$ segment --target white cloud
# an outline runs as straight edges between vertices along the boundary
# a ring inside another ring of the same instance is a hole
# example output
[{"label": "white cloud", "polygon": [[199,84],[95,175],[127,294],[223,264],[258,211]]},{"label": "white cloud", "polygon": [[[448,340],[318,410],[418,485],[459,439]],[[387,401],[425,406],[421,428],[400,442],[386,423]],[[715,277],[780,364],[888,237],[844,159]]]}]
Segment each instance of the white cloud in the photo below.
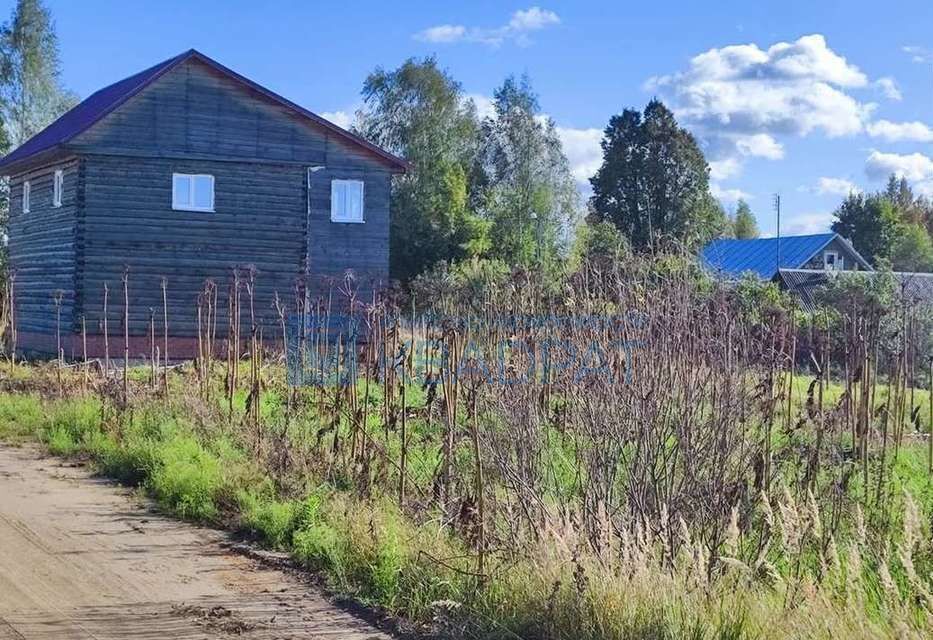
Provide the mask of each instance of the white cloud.
[{"label": "white cloud", "polygon": [[738,174],[741,168],[740,161],[736,158],[726,158],[722,160],[709,162],[710,170],[710,177],[714,180],[723,180]]},{"label": "white cloud", "polygon": [[904,154],[888,153],[873,150],[866,160],[865,170],[869,177],[876,180],[883,180],[893,174],[898,177],[908,179],[914,191],[921,195],[933,197],[933,159],[921,153]]},{"label": "white cloud", "polygon": [[872,179],[884,179],[893,174],[905,178],[909,181],[914,182],[933,180],[933,159],[920,153],[907,154],[885,153],[873,149],[866,161],[866,172]]},{"label": "white cloud", "polygon": [[[598,170],[602,162],[602,153],[601,142],[604,133],[602,129],[594,128],[578,128],[559,126],[554,127],[561,142],[563,151],[569,162],[572,175],[583,192],[590,190],[589,180]],[[472,101],[476,109],[477,116],[481,119],[496,116],[493,100],[486,95],[473,93],[465,96],[466,100]],[[546,114],[538,114],[535,118],[543,126],[547,126],[551,118]]]},{"label": "white cloud", "polygon": [[832,137],[861,133],[876,105],[861,102],[849,94],[848,90],[869,87],[869,79],[859,68],[831,49],[821,34],[802,36],[793,42],[780,42],[763,49],[756,44],[733,45],[711,49],[692,58],[686,70],[678,73],[651,78],[646,84],[647,89],[658,93],[669,102],[680,120],[699,136],[714,163],[727,163],[732,176],[740,170],[742,157],[781,158],[784,152],[776,136],[821,134]]},{"label": "white cloud", "polygon": [[355,116],[353,111],[337,110],[339,111],[325,112],[320,113],[321,117],[342,128],[348,130],[351,128],[355,121]]},{"label": "white cloud", "polygon": [[816,194],[821,195],[847,196],[851,193],[857,193],[861,191],[856,184],[849,180],[844,178],[820,177],[814,190]]},{"label": "white cloud", "polygon": [[520,46],[527,46],[531,44],[529,34],[560,23],[560,18],[555,12],[535,6],[526,9],[515,11],[505,25],[489,28],[447,24],[433,26],[414,34],[415,39],[427,42],[445,44],[460,42],[479,43],[495,47],[509,40]]},{"label": "white cloud", "polygon": [[735,139],[736,148],[742,155],[755,157],[759,157],[776,160],[783,158],[784,154],[783,146],[779,143],[771,136],[767,134],[762,133],[746,136],[740,136]]},{"label": "white cloud", "polygon": [[912,45],[902,47],[902,50],[910,56],[913,62],[923,64],[933,61],[933,51],[925,47]]},{"label": "white cloud", "polygon": [[736,188],[724,188],[713,181],[710,185],[710,193],[722,203],[725,204],[733,204],[737,202],[741,199],[746,200],[752,199],[752,196],[746,192]]},{"label": "white cloud", "polygon": [[490,97],[480,94],[469,94],[465,96],[465,98],[472,101],[475,107],[478,118],[483,119],[489,117],[494,117],[496,114],[494,103]]},{"label": "white cloud", "polygon": [[829,212],[819,212],[815,213],[809,213],[792,215],[782,224],[781,235],[800,235],[826,232],[830,230],[833,220],[833,214]]},{"label": "white cloud", "polygon": [[516,31],[526,31],[537,30],[550,25],[558,24],[561,21],[557,14],[552,11],[540,9],[542,8],[535,6],[525,10],[518,10],[512,16],[509,22],[509,27]]},{"label": "white cloud", "polygon": [[588,187],[589,178],[596,174],[602,162],[602,150],[600,145],[603,135],[603,130],[594,128],[584,129],[577,129],[557,126],[556,131],[561,141],[564,153],[570,163],[571,171],[577,183],[584,187]]},{"label": "white cloud", "polygon": [[455,42],[463,38],[466,34],[466,28],[461,25],[448,25],[444,24],[428,28],[416,34],[415,38],[426,42],[439,43],[446,43]]},{"label": "white cloud", "polygon": [[869,135],[873,137],[878,137],[890,142],[908,141],[925,142],[933,142],[933,129],[923,123],[918,121],[897,123],[886,120],[881,120],[867,124],[866,128]]},{"label": "white cloud", "polygon": [[887,99],[894,101],[900,101],[904,98],[895,80],[890,77],[882,77],[875,82],[874,84],[882,93]]}]

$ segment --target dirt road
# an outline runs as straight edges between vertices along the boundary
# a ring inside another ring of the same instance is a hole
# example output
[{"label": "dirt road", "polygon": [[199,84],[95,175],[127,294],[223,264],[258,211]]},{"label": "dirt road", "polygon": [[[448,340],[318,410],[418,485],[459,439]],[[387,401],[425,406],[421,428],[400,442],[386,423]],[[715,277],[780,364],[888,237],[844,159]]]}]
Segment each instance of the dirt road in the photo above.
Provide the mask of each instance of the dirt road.
[{"label": "dirt road", "polygon": [[229,551],[222,533],[192,526],[156,515],[127,490],[91,476],[88,470],[40,455],[35,449],[0,447],[0,640],[165,638],[176,640],[228,638],[261,639],[309,638],[386,639],[390,637],[326,600],[320,593],[286,572]]}]

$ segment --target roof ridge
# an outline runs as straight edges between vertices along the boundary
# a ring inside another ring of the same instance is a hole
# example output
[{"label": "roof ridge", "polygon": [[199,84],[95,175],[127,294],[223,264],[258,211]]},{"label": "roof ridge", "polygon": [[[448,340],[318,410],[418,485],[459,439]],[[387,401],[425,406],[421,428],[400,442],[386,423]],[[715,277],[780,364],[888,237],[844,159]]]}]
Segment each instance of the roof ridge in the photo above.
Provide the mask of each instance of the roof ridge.
[{"label": "roof ridge", "polygon": [[259,94],[290,109],[305,118],[352,143],[362,147],[391,165],[402,170],[407,169],[408,163],[403,159],[352,133],[230,69],[194,48],[191,48],[177,55],[108,85],[91,94],[0,160],[0,170],[21,162],[66,143],[87,130],[159,78],[185,60],[195,58]]}]

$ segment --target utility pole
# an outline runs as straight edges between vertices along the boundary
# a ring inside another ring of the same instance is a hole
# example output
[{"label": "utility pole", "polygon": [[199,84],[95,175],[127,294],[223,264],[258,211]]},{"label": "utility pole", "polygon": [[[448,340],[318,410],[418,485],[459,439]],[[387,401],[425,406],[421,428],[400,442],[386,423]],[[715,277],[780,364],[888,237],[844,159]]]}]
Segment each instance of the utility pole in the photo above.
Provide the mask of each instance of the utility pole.
[{"label": "utility pole", "polygon": [[781,199],[779,194],[775,193],[773,197],[773,204],[777,219],[776,250],[776,271],[780,271],[781,255],[781,226],[780,222],[781,216]]}]

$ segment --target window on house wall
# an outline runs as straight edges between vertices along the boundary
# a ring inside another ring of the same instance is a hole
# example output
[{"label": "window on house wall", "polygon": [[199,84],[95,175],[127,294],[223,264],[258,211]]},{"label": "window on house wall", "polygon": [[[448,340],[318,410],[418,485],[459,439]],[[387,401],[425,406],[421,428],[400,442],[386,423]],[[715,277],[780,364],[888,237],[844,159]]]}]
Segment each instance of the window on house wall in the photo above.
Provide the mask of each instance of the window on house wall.
[{"label": "window on house wall", "polygon": [[29,180],[23,182],[22,203],[22,213],[29,213],[30,209],[31,201],[31,185]]},{"label": "window on house wall", "polygon": [[843,258],[835,251],[826,251],[824,254],[824,270],[832,271],[843,270]]},{"label": "window on house wall", "polygon": [[352,223],[364,223],[364,182],[357,180],[332,180],[331,185],[331,220],[335,222]]},{"label": "window on house wall", "polygon": [[53,207],[62,207],[63,189],[63,170],[57,170],[54,172],[53,183]]},{"label": "window on house wall", "polygon": [[185,174],[173,173],[173,184],[172,208],[177,210],[214,212],[214,176],[205,174]]}]

